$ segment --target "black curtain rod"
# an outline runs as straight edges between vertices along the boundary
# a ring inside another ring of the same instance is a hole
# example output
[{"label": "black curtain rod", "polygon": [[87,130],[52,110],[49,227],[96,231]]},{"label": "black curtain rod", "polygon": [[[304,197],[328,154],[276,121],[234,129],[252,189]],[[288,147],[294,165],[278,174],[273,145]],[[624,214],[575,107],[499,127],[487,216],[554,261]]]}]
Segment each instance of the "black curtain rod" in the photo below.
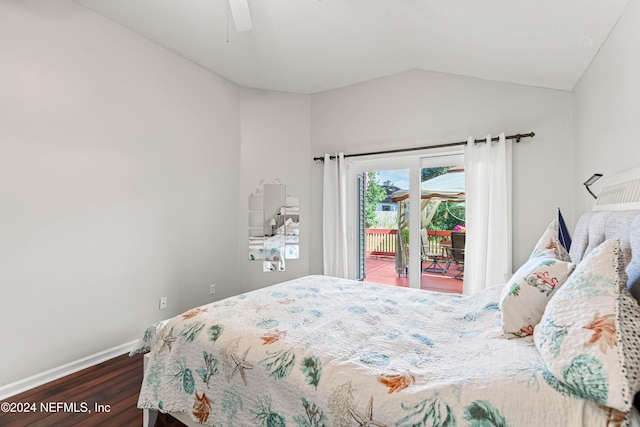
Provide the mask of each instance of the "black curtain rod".
[{"label": "black curtain rod", "polygon": [[[344,158],[383,154],[388,154],[423,150],[430,149],[442,148],[466,145],[468,141],[462,141],[458,142],[446,143],[441,144],[419,147],[398,149],[352,154],[345,154]],[[505,136],[505,139],[515,139],[518,144],[522,138],[534,137],[536,133],[532,132],[522,134],[517,134]],[[475,140],[475,143],[487,143],[486,138]],[[314,157],[313,161],[324,161],[324,157]],[[500,137],[493,137],[490,141],[498,141]],[[330,159],[335,159],[335,156],[330,156]]]}]

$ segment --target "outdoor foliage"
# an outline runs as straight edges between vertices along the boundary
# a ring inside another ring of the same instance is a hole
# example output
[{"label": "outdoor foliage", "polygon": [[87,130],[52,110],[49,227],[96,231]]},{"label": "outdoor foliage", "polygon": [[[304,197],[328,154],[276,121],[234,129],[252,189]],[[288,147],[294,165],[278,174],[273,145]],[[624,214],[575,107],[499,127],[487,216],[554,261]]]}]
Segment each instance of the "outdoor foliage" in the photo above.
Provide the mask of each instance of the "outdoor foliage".
[{"label": "outdoor foliage", "polygon": [[386,192],[382,186],[377,181],[377,172],[367,172],[367,186],[365,196],[366,201],[365,212],[365,225],[368,229],[374,227],[377,221],[376,218],[376,210],[378,203],[379,203],[386,198]]},{"label": "outdoor foliage", "polygon": [[442,202],[438,207],[436,213],[428,227],[429,230],[453,230],[456,225],[465,223],[465,203],[448,202],[450,203]]},{"label": "outdoor foliage", "polygon": [[445,167],[423,168],[421,171],[421,182],[423,182],[436,177],[442,175],[446,173],[450,167],[446,166]]}]

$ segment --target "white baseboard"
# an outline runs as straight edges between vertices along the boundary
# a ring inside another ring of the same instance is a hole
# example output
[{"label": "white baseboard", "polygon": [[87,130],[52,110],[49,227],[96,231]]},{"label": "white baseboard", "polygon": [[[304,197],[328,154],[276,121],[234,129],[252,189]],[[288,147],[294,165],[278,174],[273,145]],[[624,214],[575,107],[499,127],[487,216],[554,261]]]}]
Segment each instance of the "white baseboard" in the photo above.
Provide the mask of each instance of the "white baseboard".
[{"label": "white baseboard", "polygon": [[10,397],[55,380],[106,361],[113,358],[129,352],[138,341],[131,341],[131,342],[120,345],[63,365],[15,382],[0,387],[0,402]]}]

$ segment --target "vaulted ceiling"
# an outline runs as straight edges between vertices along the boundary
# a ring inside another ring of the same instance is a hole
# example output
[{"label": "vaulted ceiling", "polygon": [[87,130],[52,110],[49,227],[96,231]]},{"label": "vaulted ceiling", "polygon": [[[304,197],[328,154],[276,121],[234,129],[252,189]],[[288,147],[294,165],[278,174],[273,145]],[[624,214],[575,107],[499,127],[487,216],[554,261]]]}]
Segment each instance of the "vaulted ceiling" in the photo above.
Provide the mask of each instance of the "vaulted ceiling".
[{"label": "vaulted ceiling", "polygon": [[184,57],[241,86],[307,94],[346,86],[412,69],[420,69],[570,91],[585,71],[628,4],[627,0],[247,0],[252,26],[249,31],[237,32],[234,22],[229,0],[74,0],[77,2]]}]

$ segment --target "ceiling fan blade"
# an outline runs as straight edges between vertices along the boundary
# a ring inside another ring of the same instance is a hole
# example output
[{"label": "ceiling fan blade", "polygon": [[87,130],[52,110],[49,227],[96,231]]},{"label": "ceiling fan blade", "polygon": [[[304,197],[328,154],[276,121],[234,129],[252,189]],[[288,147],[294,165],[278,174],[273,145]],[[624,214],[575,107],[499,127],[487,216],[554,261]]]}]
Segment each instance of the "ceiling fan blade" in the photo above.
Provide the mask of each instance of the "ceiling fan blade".
[{"label": "ceiling fan blade", "polygon": [[248,4],[248,0],[229,0],[231,11],[236,29],[236,31],[241,32],[248,31],[252,29],[252,21]]}]

